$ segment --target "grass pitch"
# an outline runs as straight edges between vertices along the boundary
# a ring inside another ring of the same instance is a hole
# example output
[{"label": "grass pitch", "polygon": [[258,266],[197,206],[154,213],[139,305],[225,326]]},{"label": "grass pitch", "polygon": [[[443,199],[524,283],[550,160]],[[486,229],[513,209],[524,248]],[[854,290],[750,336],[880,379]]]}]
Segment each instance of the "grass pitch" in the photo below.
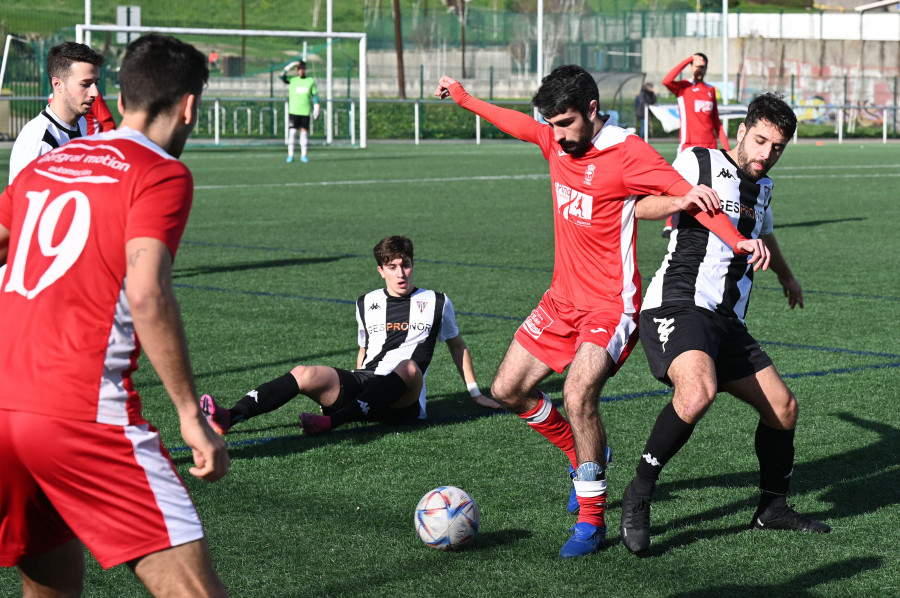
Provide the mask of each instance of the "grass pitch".
[{"label": "grass pitch", "polygon": [[[789,148],[773,171],[776,236],[805,293],[806,309],[791,311],[772,272],[758,275],[747,322],[801,402],[791,500],[799,511],[830,523],[831,535],[751,532],[748,524],[757,500],[757,464],[753,450],[754,412],[728,395],[721,395],[680,454],[667,466],[655,495],[650,554],[640,560],[622,547],[618,532],[621,498],[653,422],[670,395],[649,373],[640,349],[603,391],[601,409],[612,447],[607,549],[597,555],[565,562],[556,556],[575,520],[565,510],[568,491],[566,458],[513,415],[490,413],[472,404],[445,348],[439,348],[428,375],[430,417],[426,425],[390,429],[371,425],[347,426],[326,437],[302,437],[296,416],[314,406],[305,398],[238,427],[227,438],[233,462],[230,474],[214,485],[193,479],[172,406],[145,359],[136,375],[148,418],[160,429],[204,519],[217,571],[235,597],[354,596],[660,596],[872,596],[898,594],[900,404],[896,395],[900,362],[898,254],[900,159],[896,145],[802,143]],[[546,164],[536,146],[515,142],[485,144],[373,144],[366,150],[312,147],[309,164],[284,164],[285,151],[273,148],[188,148],[183,158],[195,174],[194,209],[175,265],[175,278],[199,387],[229,406],[245,392],[303,362],[353,368],[356,356],[354,300],[381,284],[370,249],[383,235],[406,234],[416,243],[416,285],[449,293],[463,335],[472,350],[480,386],[486,390],[514,332],[550,283],[553,264],[552,210]],[[454,554],[425,548],[415,535],[412,510],[425,491],[445,483],[465,488],[482,508],[481,532],[469,548]],[[88,556],[86,597],[144,596],[144,589],[124,566],[105,572]],[[646,284],[666,252],[659,222],[639,224],[639,262]],[[21,591],[15,570],[0,569],[0,597],[15,596]],[[543,387],[555,400],[561,399],[562,377],[552,376]],[[675,144],[658,147],[667,160],[674,158]]]}]

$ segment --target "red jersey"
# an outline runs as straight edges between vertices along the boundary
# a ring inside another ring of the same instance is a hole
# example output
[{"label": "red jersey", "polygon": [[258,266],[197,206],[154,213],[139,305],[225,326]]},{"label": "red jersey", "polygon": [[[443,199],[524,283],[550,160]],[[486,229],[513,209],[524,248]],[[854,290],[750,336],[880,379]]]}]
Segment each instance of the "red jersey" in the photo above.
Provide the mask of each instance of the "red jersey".
[{"label": "red jersey", "polygon": [[727,136],[721,123],[718,112],[715,88],[703,82],[683,81],[674,81],[676,77],[686,65],[692,62],[693,57],[689,57],[667,74],[662,83],[677,97],[680,119],[680,143],[677,152],[681,152],[684,148],[692,146],[717,149],[717,137],[725,149],[729,149]]},{"label": "red jersey", "polygon": [[87,135],[91,135],[112,130],[116,128],[116,124],[114,119],[108,106],[101,95],[98,95],[93,104],[89,113],[85,116],[87,123]]},{"label": "red jersey", "polygon": [[11,231],[7,269],[0,284],[0,324],[5,340],[0,346],[0,408],[116,425],[144,424],[139,397],[131,379],[140,352],[125,292],[126,241],[139,237],[152,237],[166,244],[174,258],[192,203],[193,183],[189,169],[139,132],[126,128],[70,142],[30,163],[0,196],[0,223]]},{"label": "red jersey", "polygon": [[692,188],[650,145],[619,127],[605,125],[593,140],[593,145],[584,155],[576,157],[565,152],[555,140],[551,127],[519,112],[498,107],[469,96],[460,85],[450,86],[453,99],[461,106],[473,111],[515,137],[538,145],[549,163],[554,204],[555,264],[550,293],[554,299],[584,311],[611,310],[632,315],[640,309],[641,283],[636,260],[636,232],[635,205],[640,195],[683,194]]}]

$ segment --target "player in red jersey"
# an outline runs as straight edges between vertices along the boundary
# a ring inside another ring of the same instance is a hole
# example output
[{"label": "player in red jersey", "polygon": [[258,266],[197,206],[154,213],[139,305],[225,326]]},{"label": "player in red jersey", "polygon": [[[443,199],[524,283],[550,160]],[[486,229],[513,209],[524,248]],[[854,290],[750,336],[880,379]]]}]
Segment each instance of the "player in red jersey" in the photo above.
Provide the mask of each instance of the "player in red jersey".
[{"label": "player in red jersey", "polygon": [[[730,149],[727,134],[719,118],[715,88],[704,82],[709,60],[704,53],[696,53],[676,65],[663,79],[663,84],[677,97],[680,117],[680,138],[678,153],[689,147],[717,148],[717,137],[725,151]],[[692,80],[675,80],[688,65],[691,69]],[[675,224],[671,216],[666,222],[662,236],[668,237]]]},{"label": "player in red jersey", "polygon": [[212,568],[204,531],[188,492],[154,428],[144,419],[132,378],[142,347],[177,409],[183,439],[193,452],[192,475],[212,482],[226,474],[230,461],[222,439],[210,428],[200,410],[178,307],[172,289],[171,268],[192,203],[193,183],[189,170],[178,159],[198,117],[199,99],[208,75],[205,57],[191,46],[168,36],[148,35],[130,43],[121,67],[119,108],[123,116],[121,129],[70,142],[30,163],[0,196],[0,263],[9,263],[0,285],[0,326],[8,342],[0,343],[0,566],[18,566],[25,595],[66,596],[81,594],[84,574],[83,542],[105,569],[126,562],[154,596],[223,596],[227,593]]},{"label": "player in red jersey", "polygon": [[[606,465],[606,436],[597,405],[602,385],[621,366],[637,341],[637,319],[642,287],[635,257],[635,205],[640,196],[669,194],[675,203],[687,209],[733,247],[753,254],[751,260],[759,265],[768,259],[763,243],[744,239],[720,211],[717,195],[708,187],[689,184],[641,138],[609,124],[598,112],[599,93],[592,75],[576,65],[560,66],[544,79],[532,102],[548,123],[538,123],[526,114],[494,106],[470,96],[456,80],[443,76],[434,95],[447,97],[519,139],[538,144],[549,163],[554,204],[555,266],[551,286],[536,308],[517,331],[492,383],[492,396],[507,409],[519,415],[567,455],[572,469],[578,521],[559,555],[572,558],[597,551],[605,541]],[[554,371],[561,373],[568,366],[569,370],[563,390],[568,422],[537,386]]]}]

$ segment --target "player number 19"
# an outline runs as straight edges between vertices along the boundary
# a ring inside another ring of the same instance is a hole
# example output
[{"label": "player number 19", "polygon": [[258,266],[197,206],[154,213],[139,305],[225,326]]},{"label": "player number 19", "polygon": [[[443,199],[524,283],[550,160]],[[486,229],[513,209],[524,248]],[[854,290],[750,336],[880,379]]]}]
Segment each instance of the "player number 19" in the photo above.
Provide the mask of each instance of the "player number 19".
[{"label": "player number 19", "polygon": [[[78,259],[86,244],[90,228],[90,203],[86,195],[78,191],[67,192],[55,198],[43,209],[49,197],[49,190],[41,192],[30,192],[26,193],[29,203],[16,249],[15,260],[9,267],[11,271],[4,292],[17,292],[30,300],[65,274]],[[25,288],[25,272],[29,249],[36,229],[38,246],[43,256],[55,258],[40,278],[36,286],[30,290]],[[58,244],[53,245],[53,238],[63,210],[70,201],[75,201],[74,214],[68,230]]]}]

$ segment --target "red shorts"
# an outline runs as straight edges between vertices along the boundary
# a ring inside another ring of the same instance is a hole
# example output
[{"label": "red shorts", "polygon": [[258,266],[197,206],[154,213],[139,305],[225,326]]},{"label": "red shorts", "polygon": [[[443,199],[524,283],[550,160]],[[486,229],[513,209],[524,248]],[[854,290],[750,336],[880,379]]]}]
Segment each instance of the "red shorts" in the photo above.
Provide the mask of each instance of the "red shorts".
[{"label": "red shorts", "polygon": [[572,361],[579,346],[586,341],[606,349],[615,364],[612,375],[622,366],[638,341],[636,316],[628,315],[618,311],[581,311],[570,305],[555,300],[546,292],[537,307],[515,333],[515,339],[529,352],[555,371],[561,373]]},{"label": "red shorts", "polygon": [[192,501],[155,429],[149,425],[117,426],[0,409],[0,566],[11,566],[42,554],[76,537],[90,550],[102,567],[108,568],[154,552],[203,538],[204,531]]}]

